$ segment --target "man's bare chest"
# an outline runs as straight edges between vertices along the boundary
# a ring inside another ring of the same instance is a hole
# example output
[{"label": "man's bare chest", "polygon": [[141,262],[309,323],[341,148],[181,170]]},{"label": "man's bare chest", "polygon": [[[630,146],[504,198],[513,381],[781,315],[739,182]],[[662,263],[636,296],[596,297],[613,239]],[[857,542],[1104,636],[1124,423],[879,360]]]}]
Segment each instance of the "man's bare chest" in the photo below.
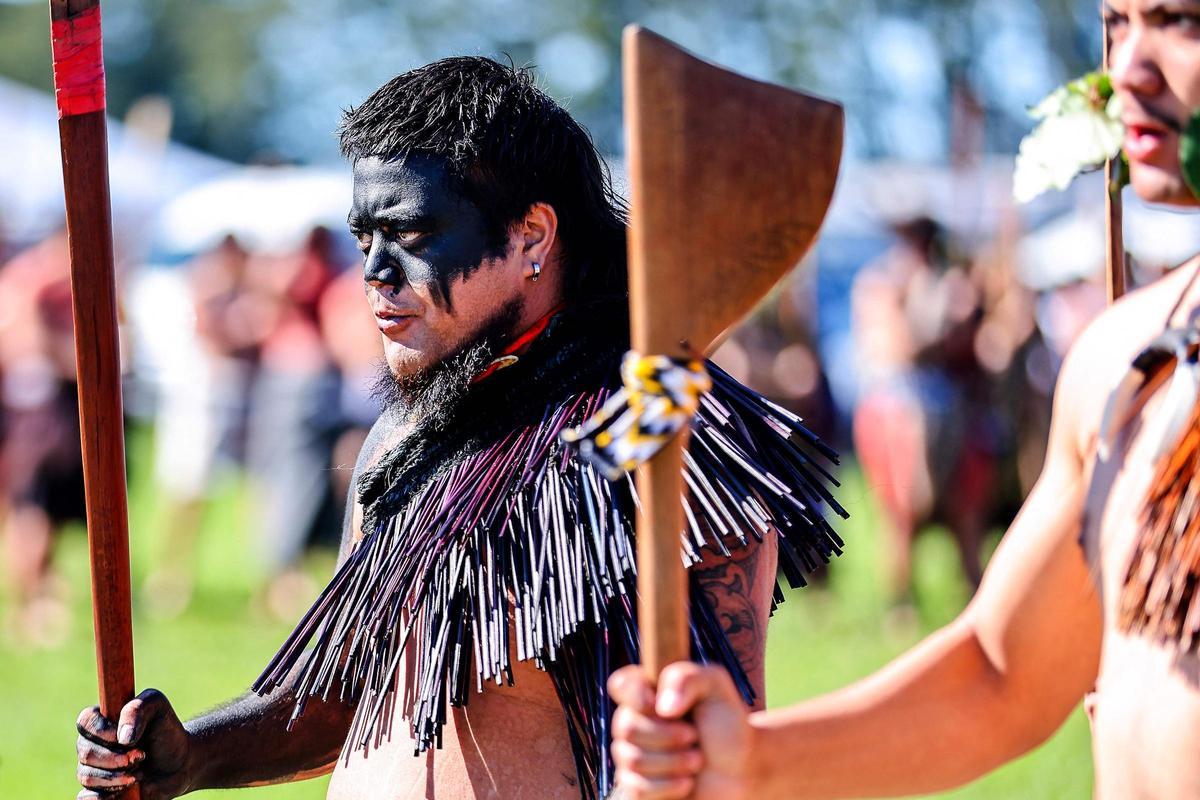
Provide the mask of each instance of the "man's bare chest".
[{"label": "man's bare chest", "polygon": [[[414,756],[415,745],[410,735],[408,710],[399,704],[391,710],[389,732],[373,747],[342,758],[330,782],[329,800],[457,800],[461,798],[560,798],[576,800],[580,795],[564,714],[549,678],[530,663],[516,662],[513,687],[485,684],[481,693],[473,693],[466,709],[448,708],[442,746]],[[398,697],[409,696],[403,678]]]}]

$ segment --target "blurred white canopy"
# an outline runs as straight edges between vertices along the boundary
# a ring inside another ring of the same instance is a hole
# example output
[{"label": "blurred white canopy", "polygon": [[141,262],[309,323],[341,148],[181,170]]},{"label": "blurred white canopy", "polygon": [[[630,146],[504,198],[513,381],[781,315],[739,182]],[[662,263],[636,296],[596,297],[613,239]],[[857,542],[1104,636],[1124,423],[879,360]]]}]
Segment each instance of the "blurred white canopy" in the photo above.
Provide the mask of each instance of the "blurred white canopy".
[{"label": "blurred white canopy", "polygon": [[[0,77],[0,211],[0,238],[19,243],[33,242],[61,226],[65,214],[56,106],[52,96]],[[109,119],[110,179],[115,228],[119,237],[123,231],[143,231],[163,201],[200,182],[233,169],[234,164],[184,146],[127,132],[121,123]]]},{"label": "blurred white canopy", "polygon": [[242,168],[189,190],[169,202],[161,211],[156,250],[183,254],[200,252],[214,245],[227,235],[232,235],[246,248],[259,252],[287,252],[299,246],[314,227],[323,226],[339,232],[344,230],[351,203],[352,184],[350,170],[312,167],[255,167]]}]

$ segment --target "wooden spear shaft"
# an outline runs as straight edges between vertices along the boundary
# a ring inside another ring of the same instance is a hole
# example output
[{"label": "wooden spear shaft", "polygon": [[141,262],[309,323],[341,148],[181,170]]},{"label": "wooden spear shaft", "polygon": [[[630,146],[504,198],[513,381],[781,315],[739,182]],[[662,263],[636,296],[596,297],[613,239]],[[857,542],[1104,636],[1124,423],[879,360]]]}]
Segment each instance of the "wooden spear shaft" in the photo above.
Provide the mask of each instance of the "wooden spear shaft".
[{"label": "wooden spear shaft", "polygon": [[[115,722],[123,705],[133,697],[134,685],[126,486],[119,348],[101,44],[99,0],[50,0],[50,6],[70,260],[82,452],[84,473],[100,710],[103,716]],[[118,796],[138,800],[136,787]]]},{"label": "wooden spear shaft", "polygon": [[[1123,237],[1123,211],[1120,190],[1114,188],[1114,178],[1121,167],[1116,159],[1109,159],[1105,164],[1104,174],[1105,180],[1106,286],[1108,304],[1112,304],[1126,292],[1127,284],[1127,273]],[[1103,69],[1107,74],[1109,67],[1109,53],[1111,42],[1107,21],[1103,25],[1103,46],[1102,65]]]}]

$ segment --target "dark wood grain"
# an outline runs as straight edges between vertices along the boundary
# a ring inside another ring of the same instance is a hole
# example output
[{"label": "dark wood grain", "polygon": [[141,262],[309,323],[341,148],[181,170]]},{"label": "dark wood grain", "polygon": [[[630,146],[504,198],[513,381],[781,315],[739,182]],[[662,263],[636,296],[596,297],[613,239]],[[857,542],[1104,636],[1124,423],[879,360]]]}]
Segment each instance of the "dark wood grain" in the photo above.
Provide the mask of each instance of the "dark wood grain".
[{"label": "dark wood grain", "polygon": [[100,0],[50,0],[50,11],[52,20],[60,20],[79,15],[85,11],[100,6]]}]

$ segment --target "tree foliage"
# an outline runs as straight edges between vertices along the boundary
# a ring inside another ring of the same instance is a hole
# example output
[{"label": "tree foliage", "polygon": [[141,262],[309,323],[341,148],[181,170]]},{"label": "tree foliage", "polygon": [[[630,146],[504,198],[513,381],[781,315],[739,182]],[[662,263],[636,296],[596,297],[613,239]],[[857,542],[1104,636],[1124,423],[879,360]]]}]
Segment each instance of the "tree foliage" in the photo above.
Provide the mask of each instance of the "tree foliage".
[{"label": "tree foliage", "polygon": [[[110,107],[119,115],[143,94],[162,94],[173,103],[178,139],[231,158],[329,159],[336,154],[332,134],[338,112],[399,71],[451,53],[482,53],[537,66],[547,87],[587,125],[605,151],[620,152],[619,37],[625,22],[640,21],[703,55],[757,77],[803,87],[838,98],[848,106],[851,150],[865,156],[949,157],[952,96],[970,96],[983,116],[987,149],[1012,151],[1027,126],[1022,109],[1067,77],[1093,68],[1099,58],[1099,22],[1094,0],[677,0],[423,0],[417,4],[386,0],[104,0]],[[1,0],[0,5],[0,74],[47,90],[50,85],[48,18],[44,0]]]}]

